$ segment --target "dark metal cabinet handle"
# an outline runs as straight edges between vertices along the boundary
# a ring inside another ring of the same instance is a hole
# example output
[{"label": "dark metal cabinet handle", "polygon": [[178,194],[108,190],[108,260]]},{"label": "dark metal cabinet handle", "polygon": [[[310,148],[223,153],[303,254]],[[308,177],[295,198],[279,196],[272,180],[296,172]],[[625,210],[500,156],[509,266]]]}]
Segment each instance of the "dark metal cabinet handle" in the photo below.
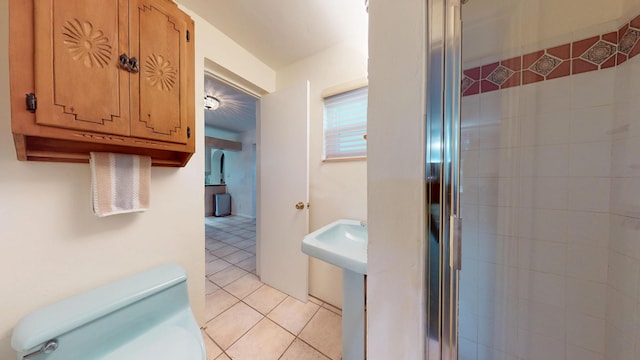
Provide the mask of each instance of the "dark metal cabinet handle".
[{"label": "dark metal cabinet handle", "polygon": [[119,67],[129,72],[134,73],[138,73],[139,71],[139,64],[138,60],[134,57],[129,58],[127,54],[125,53],[124,53],[119,56]]},{"label": "dark metal cabinet handle", "polygon": [[133,73],[138,73],[139,71],[138,61],[135,57],[131,57],[129,60],[129,71]]},{"label": "dark metal cabinet handle", "polygon": [[130,60],[128,56],[124,53],[119,56],[119,67],[127,71],[130,71],[130,63],[129,65]]}]

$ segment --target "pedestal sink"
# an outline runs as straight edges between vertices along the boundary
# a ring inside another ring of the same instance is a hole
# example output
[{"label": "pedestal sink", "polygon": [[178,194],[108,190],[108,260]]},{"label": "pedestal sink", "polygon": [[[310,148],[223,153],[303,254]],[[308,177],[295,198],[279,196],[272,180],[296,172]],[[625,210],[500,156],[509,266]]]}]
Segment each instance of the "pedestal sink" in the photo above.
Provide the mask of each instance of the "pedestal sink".
[{"label": "pedestal sink", "polygon": [[365,340],[365,278],[367,271],[367,254],[368,234],[366,225],[356,220],[341,219],[333,222],[305,236],[302,242],[302,251],[308,255],[343,268],[343,297],[342,320],[342,359],[347,360],[364,360]]}]

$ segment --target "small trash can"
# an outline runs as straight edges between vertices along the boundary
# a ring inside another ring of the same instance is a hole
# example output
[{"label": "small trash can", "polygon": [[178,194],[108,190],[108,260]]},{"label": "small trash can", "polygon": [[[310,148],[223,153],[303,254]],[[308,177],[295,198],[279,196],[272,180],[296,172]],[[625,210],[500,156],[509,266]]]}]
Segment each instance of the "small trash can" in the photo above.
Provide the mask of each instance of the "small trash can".
[{"label": "small trash can", "polygon": [[231,214],[231,199],[230,194],[226,193],[221,194],[214,194],[214,207],[215,209],[214,216],[219,217],[223,216],[227,216]]}]

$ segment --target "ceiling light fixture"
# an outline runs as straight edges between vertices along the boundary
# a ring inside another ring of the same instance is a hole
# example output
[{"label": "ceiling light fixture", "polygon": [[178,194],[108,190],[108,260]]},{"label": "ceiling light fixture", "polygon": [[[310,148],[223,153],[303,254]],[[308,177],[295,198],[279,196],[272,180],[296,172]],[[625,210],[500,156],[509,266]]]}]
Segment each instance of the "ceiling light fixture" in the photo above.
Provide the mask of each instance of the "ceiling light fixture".
[{"label": "ceiling light fixture", "polygon": [[208,110],[214,110],[218,109],[220,105],[220,101],[215,97],[211,95],[206,95],[204,99],[204,107]]}]

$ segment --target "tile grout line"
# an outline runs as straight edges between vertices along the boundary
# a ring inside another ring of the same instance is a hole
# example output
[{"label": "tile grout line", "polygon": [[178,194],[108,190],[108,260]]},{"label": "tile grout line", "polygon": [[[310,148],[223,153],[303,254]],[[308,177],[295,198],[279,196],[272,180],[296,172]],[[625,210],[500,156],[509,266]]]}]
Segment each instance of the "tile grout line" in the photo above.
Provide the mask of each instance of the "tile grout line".
[{"label": "tile grout line", "polygon": [[[283,293],[285,296],[286,297],[279,302],[271,309],[266,313],[268,314],[262,314],[260,311],[244,301],[244,299],[245,299],[250,296],[254,293],[260,289],[264,286],[268,286],[271,287],[268,285],[263,283],[263,285],[261,286],[253,292],[241,300],[240,301],[244,303],[265,317],[267,317],[269,313],[270,313],[283,302],[285,301],[288,296],[289,295],[287,295]],[[274,290],[278,291],[278,290],[274,288]]]},{"label": "tile grout line", "polygon": [[[224,350],[221,345],[216,342],[206,331],[207,327],[205,323],[205,327],[202,328],[202,331],[222,352],[226,354]],[[215,358],[217,359],[221,354],[220,354]],[[206,352],[206,345],[205,347],[205,354]],[[207,360],[209,360],[208,358]],[[213,360],[215,360],[214,358]]]},{"label": "tile grout line", "polygon": [[[237,300],[235,303],[205,323],[204,329],[207,337],[211,339],[223,352],[217,358],[223,354],[231,359],[227,351],[249,332],[257,326],[257,324],[266,319],[279,328],[294,337],[282,353],[278,357],[279,360],[286,354],[296,340],[300,340],[304,344],[326,358],[330,359],[332,358],[307,342],[282,326],[268,316],[277,308],[285,302],[290,296],[283,293],[285,297],[269,310],[266,314],[262,314],[259,310],[248,304],[244,300],[266,285],[260,281],[261,285],[256,289],[252,291],[241,299],[227,291],[225,287],[230,285],[241,279],[248,274],[252,274],[257,277],[255,270],[251,271],[243,268],[237,265],[237,264],[257,255],[244,249],[255,246],[255,234],[250,238],[246,238],[241,235],[234,235],[224,230],[220,230],[231,236],[223,240],[212,239],[211,240],[225,245],[221,247],[231,246],[237,250],[224,256],[229,256],[239,251],[244,251],[252,255],[234,264],[222,257],[212,254],[210,255],[216,258],[210,262],[220,259],[230,265],[211,274],[206,275],[207,280],[211,282],[233,298]],[[209,323],[228,311],[241,302],[256,312],[261,316],[260,320],[241,335],[224,350],[206,331]],[[224,287],[220,286],[208,277],[229,268],[230,266],[234,266],[248,273],[232,281]],[[300,335],[318,313],[321,308],[341,317],[342,315],[335,310],[339,309],[328,303],[309,295],[314,300],[307,300],[317,306],[314,312],[304,324],[299,332]],[[243,248],[234,245],[248,240],[253,240],[253,244],[247,246]],[[234,238],[241,238],[242,240],[231,243],[224,242]],[[243,227],[239,227],[228,224],[224,225],[240,229],[246,229]],[[221,231],[217,228],[206,224],[205,225],[210,226],[212,231]],[[215,250],[206,250],[210,253]],[[207,236],[207,241],[211,238]]]},{"label": "tile grout line", "polygon": [[[263,317],[256,323],[225,349],[215,342],[217,346],[223,350],[227,356],[226,351],[228,349],[256,326],[261,320],[267,319],[280,328],[294,337],[294,339],[280,356],[280,359],[297,339],[301,341],[319,353],[330,359],[331,357],[319,350],[297,335],[293,333],[276,322],[268,316],[270,314],[290,296],[287,296],[270,310],[266,315],[261,313],[258,309],[256,309],[247,303],[240,299],[229,293],[232,296],[238,300],[237,302],[212,319],[207,322],[208,323],[228,311],[234,306],[241,302],[260,314]],[[317,314],[321,308],[332,312],[337,315],[339,315],[329,309],[315,303],[318,307],[311,317],[305,323],[300,332],[301,333],[306,328],[309,323]],[[268,285],[264,284],[245,297],[246,298],[255,292],[263,286]]]},{"label": "tile grout line", "polygon": [[[228,307],[212,318],[210,319],[205,321],[205,326],[207,326],[209,322],[213,321],[216,318],[229,309],[237,304],[237,303],[241,300],[237,301]],[[225,288],[219,287],[221,288],[215,291],[223,291],[225,292],[229,295],[237,300],[239,299],[224,289]]]},{"label": "tile grout line", "polygon": [[[291,346],[296,339],[297,339],[324,356],[329,359],[331,359],[331,357],[324,353],[319,349],[316,348],[312,345],[299,336],[304,330],[315,316],[316,316],[319,311],[323,307],[319,305],[315,312],[313,314],[305,324],[300,331],[300,334],[296,335],[294,335],[295,337],[294,341],[289,345]],[[285,351],[282,355],[284,355]]]}]

